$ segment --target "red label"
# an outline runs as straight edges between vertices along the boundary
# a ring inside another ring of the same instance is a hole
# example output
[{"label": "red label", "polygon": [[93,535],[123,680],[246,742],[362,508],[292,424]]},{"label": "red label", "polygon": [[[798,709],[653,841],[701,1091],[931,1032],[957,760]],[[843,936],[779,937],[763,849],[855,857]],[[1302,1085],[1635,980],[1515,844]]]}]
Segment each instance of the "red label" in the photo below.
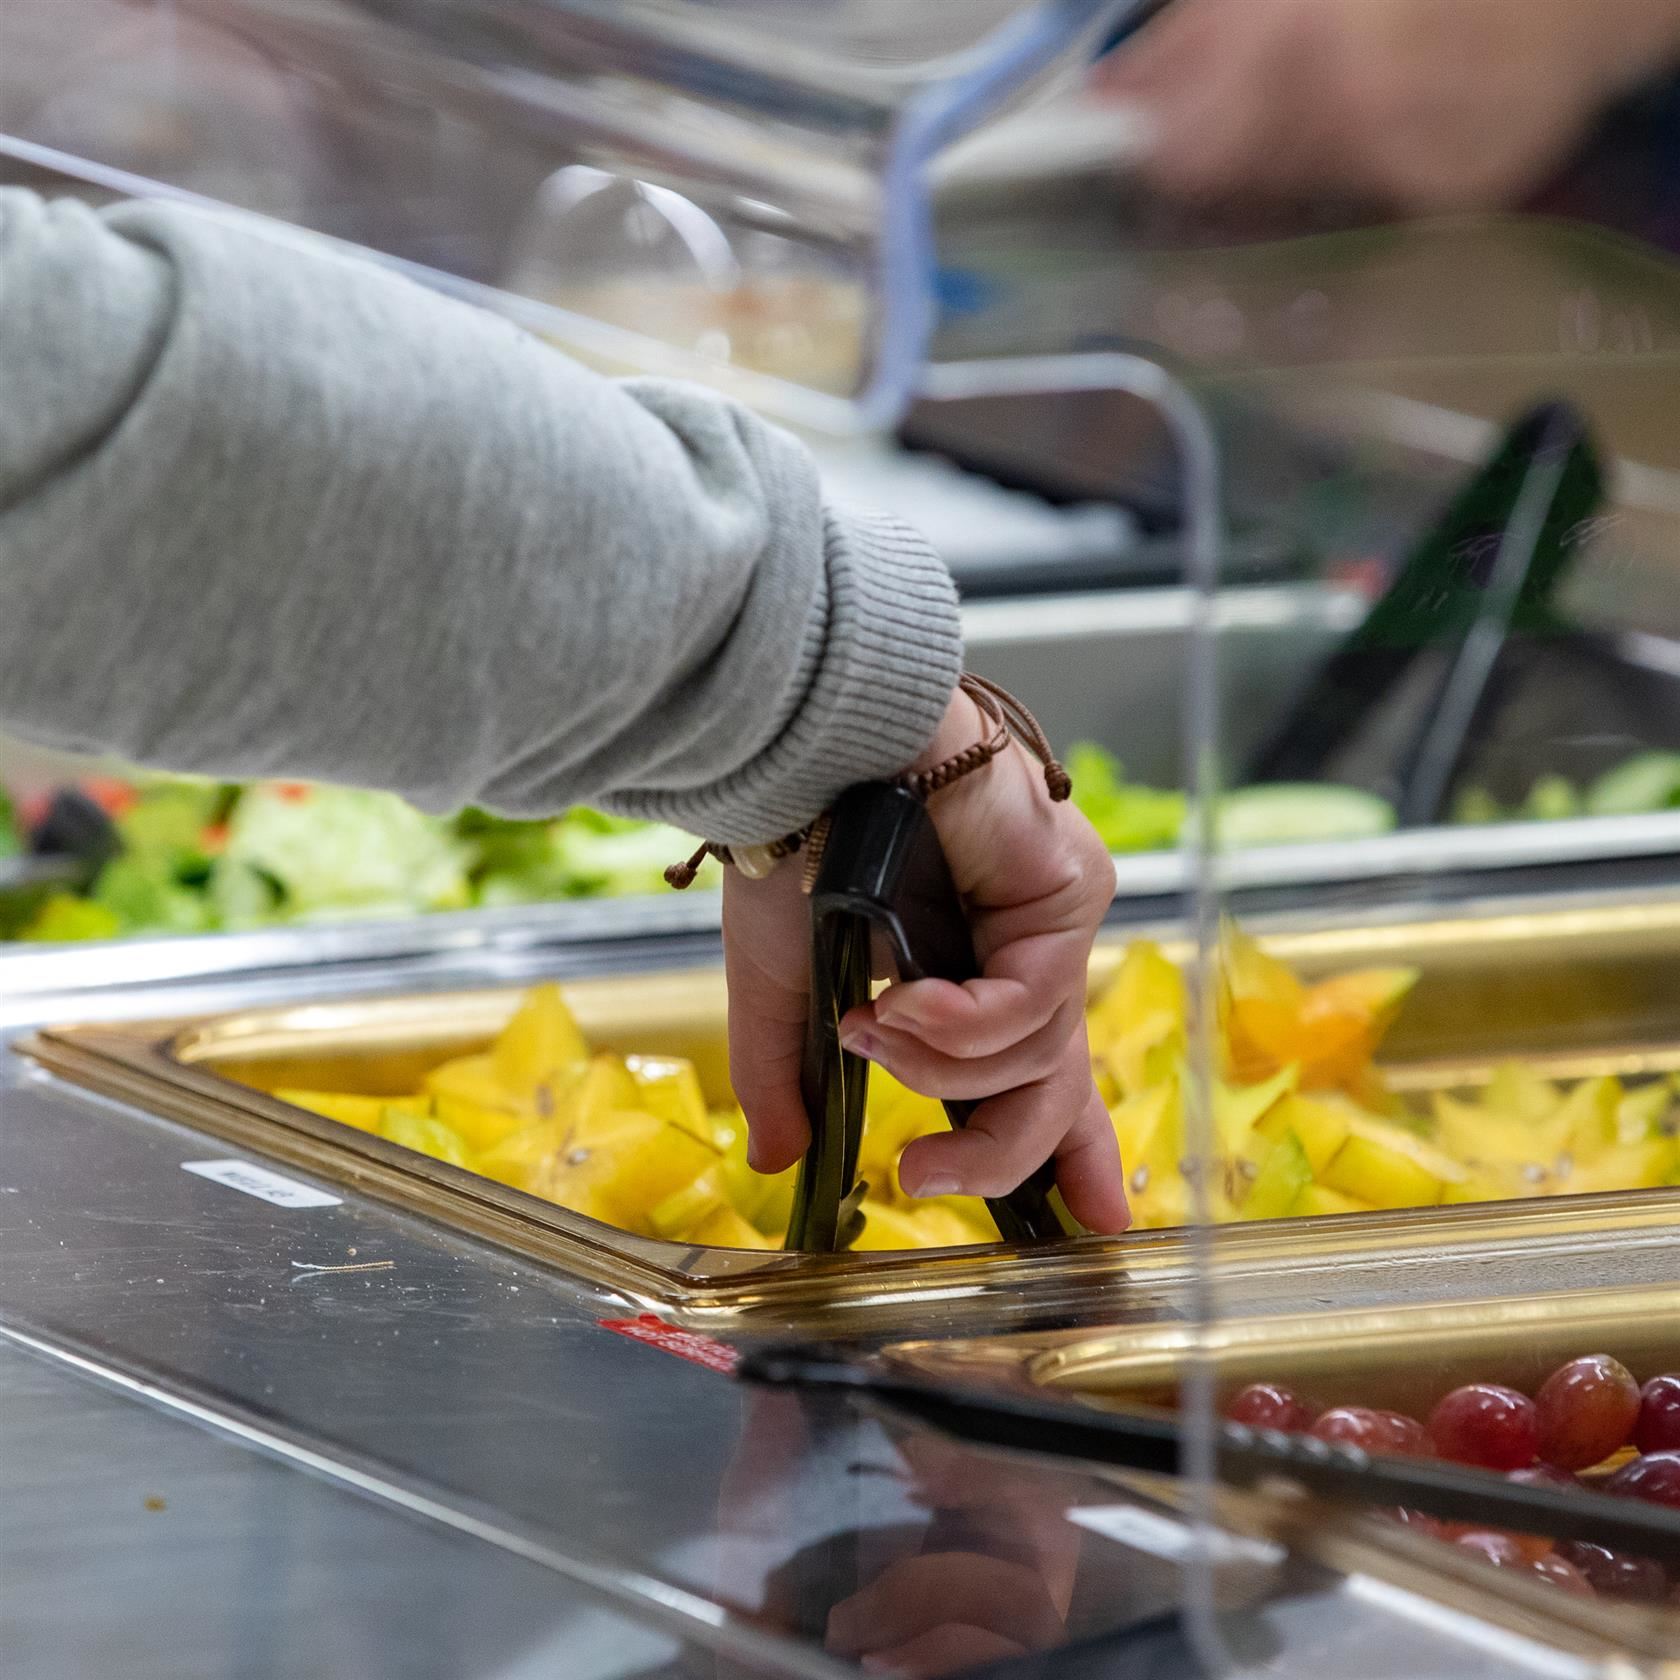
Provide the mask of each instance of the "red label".
[{"label": "red label", "polygon": [[612,1319],[598,1321],[600,1327],[661,1350],[720,1374],[733,1375],[740,1357],[735,1349],[712,1338],[682,1329],[650,1314],[644,1314],[632,1319]]}]

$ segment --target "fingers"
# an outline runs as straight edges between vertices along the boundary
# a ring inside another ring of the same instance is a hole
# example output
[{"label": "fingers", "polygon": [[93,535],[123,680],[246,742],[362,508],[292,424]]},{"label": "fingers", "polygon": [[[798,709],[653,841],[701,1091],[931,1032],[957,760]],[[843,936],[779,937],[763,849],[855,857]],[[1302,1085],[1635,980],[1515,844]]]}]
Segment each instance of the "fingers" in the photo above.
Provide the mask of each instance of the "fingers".
[{"label": "fingers", "polygon": [[1114,1129],[1099,1093],[1090,1088],[1083,1113],[1064,1138],[1056,1154],[1057,1184],[1069,1213],[1088,1230],[1105,1234],[1120,1234],[1132,1224],[1122,1162]]},{"label": "fingers", "polygon": [[723,922],[726,973],[729,997],[728,1033],[731,1080],[749,1129],[749,1162],[759,1172],[780,1172],[798,1160],[810,1141],[809,1123],[800,1094],[799,1081],[808,991],[808,905],[799,888],[798,871],[780,869],[764,880],[750,881],[731,871],[725,880]]},{"label": "fingers", "polygon": [[915,1037],[931,1049],[956,1057],[972,1058],[1001,1053],[1047,1025],[1064,999],[1083,998],[1091,936],[1110,900],[1112,867],[1105,856],[1101,863],[1108,876],[1091,889],[1082,881],[1066,903],[1018,907],[1014,912],[981,912],[978,929],[989,947],[983,978],[958,985],[940,979],[893,984],[875,1002],[875,1019],[881,1026]]},{"label": "fingers", "polygon": [[852,1011],[842,1022],[842,1041],[848,1050],[886,1068],[902,1083],[924,1095],[969,1100],[990,1097],[1008,1089],[1048,1078],[1059,1066],[1069,1035],[1082,1012],[1080,1003],[1068,999],[1046,1025],[1021,1042],[993,1055],[947,1055],[931,1049],[918,1038],[881,1027],[863,1010]]},{"label": "fingers", "polygon": [[949,1624],[932,1629],[895,1647],[862,1655],[859,1665],[870,1674],[905,1676],[909,1680],[934,1680],[938,1677],[961,1674],[1028,1654],[1028,1648],[987,1629],[965,1624]]},{"label": "fingers", "polygon": [[1057,999],[1067,992],[1035,989],[1014,978],[990,977],[959,984],[937,979],[898,983],[887,988],[876,1001],[871,1014],[875,1025],[953,1058],[979,1058],[1002,1053],[1048,1024],[1057,1012]]},{"label": "fingers", "polygon": [[1115,1234],[1127,1228],[1130,1218],[1116,1139],[1105,1108],[1092,1083],[1085,1034],[1081,1029],[1069,1038],[1050,1077],[1014,1088],[981,1103],[964,1129],[917,1139],[906,1148],[899,1163],[900,1183],[907,1194],[922,1197],[955,1194],[1000,1197],[1017,1187],[1047,1158],[1055,1157],[1057,1182],[1071,1215],[1090,1230]]},{"label": "fingers", "polygon": [[1058,1644],[1064,1633],[1064,1624],[1040,1577],[1027,1566],[970,1552],[927,1553],[896,1563],[850,1599],[835,1606],[828,1620],[826,1644],[839,1655],[884,1650],[942,1625],[959,1624],[989,1629],[1031,1650]]}]

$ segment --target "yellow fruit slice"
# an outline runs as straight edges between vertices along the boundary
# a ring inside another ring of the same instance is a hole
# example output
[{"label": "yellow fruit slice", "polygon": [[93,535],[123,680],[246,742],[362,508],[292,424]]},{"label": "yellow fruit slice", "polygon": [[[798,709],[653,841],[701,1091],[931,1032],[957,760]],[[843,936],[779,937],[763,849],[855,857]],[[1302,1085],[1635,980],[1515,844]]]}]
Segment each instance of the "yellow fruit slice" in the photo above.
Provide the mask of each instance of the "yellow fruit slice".
[{"label": "yellow fruit slice", "polygon": [[1372,1211],[1372,1204],[1355,1197],[1349,1196],[1315,1183],[1302,1187],[1290,1212],[1295,1216],[1321,1216]]},{"label": "yellow fruit slice", "polygon": [[461,1100],[447,1093],[440,1093],[433,1099],[437,1118],[457,1131],[474,1151],[489,1149],[533,1122],[535,1111],[483,1106]]},{"label": "yellow fruit slice", "polygon": [[1148,939],[1131,941],[1108,985],[1088,1010],[1088,1029],[1092,1044],[1106,1043],[1134,1031],[1141,1021],[1158,1018],[1172,1024],[1182,1024],[1186,1016],[1186,994],[1183,978],[1177,966],[1165,957],[1158,945]]},{"label": "yellow fruit slice", "polygon": [[1265,1081],[1245,1086],[1230,1086],[1221,1081],[1214,1081],[1212,1100],[1216,1148],[1228,1155],[1241,1155],[1249,1150],[1252,1133],[1261,1119],[1295,1088],[1299,1070],[1290,1064]]},{"label": "yellow fruit slice", "polygon": [[1183,977],[1152,942],[1136,941],[1128,947],[1116,975],[1091,1010],[1087,1025],[1095,1070],[1110,1099],[1132,1098],[1168,1074],[1183,1049],[1186,1000]]},{"label": "yellow fruit slice", "polygon": [[699,1246],[737,1249],[766,1250],[773,1246],[767,1238],[731,1208],[718,1207],[691,1230],[687,1240]]},{"label": "yellow fruit slice", "polygon": [[623,1060],[612,1054],[598,1054],[590,1059],[582,1076],[561,1098],[556,1107],[556,1114],[568,1120],[567,1138],[572,1147],[588,1145],[601,1128],[616,1130],[619,1116],[626,1113],[646,1113],[639,1107],[639,1092],[634,1078]]},{"label": "yellow fruit slice", "polygon": [[1320,1178],[1326,1187],[1385,1208],[1434,1205],[1440,1201],[1448,1185],[1462,1183],[1470,1176],[1463,1166],[1414,1135],[1389,1124],[1357,1115],[1350,1117],[1350,1135]]},{"label": "yellow fruit slice", "polygon": [[1133,1228],[1140,1230],[1172,1228],[1187,1224],[1190,1213],[1190,1190],[1184,1176],[1176,1167],[1157,1171],[1146,1168],[1141,1172],[1133,1172],[1128,1179],[1128,1198],[1133,1217]]},{"label": "yellow fruit slice", "polygon": [[1613,1147],[1618,1143],[1619,1114],[1623,1093],[1619,1080],[1612,1077],[1599,1077],[1583,1081],[1570,1092],[1558,1109],[1553,1122],[1563,1133],[1563,1149],[1578,1161]]},{"label": "yellow fruit slice", "polygon": [[518,1098],[494,1078],[488,1054],[447,1063],[428,1074],[425,1084],[438,1117],[458,1131],[474,1149],[488,1148],[540,1117],[536,1103]]},{"label": "yellow fruit slice", "polygon": [[384,1111],[392,1099],[343,1093],[324,1092],[299,1088],[277,1088],[271,1094],[280,1100],[363,1131],[377,1131]]},{"label": "yellow fruit slice", "polygon": [[967,1246],[996,1239],[980,1231],[967,1220],[945,1208],[936,1206],[909,1209],[866,1201],[864,1229],[853,1247],[859,1252]]},{"label": "yellow fruit slice", "polygon": [[1245,1220],[1261,1220],[1281,1218],[1289,1214],[1301,1193],[1312,1184],[1313,1170],[1306,1152],[1299,1139],[1291,1131],[1273,1145],[1260,1165],[1258,1174],[1240,1203],[1240,1215]]},{"label": "yellow fruit slice", "polygon": [[1313,1097],[1295,1093],[1284,1097],[1257,1124],[1256,1135],[1272,1144],[1291,1132],[1297,1138],[1306,1154],[1315,1177],[1322,1173],[1349,1136],[1351,1110],[1346,1103],[1335,1098]]},{"label": "yellow fruit slice", "polygon": [[533,1189],[533,1177],[564,1147],[568,1126],[564,1118],[552,1117],[548,1119],[529,1122],[478,1153],[475,1158],[477,1170],[485,1176],[518,1189]]},{"label": "yellow fruit slice", "polygon": [[1563,1193],[1578,1194],[1656,1187],[1671,1182],[1680,1166],[1675,1139],[1660,1135],[1632,1144],[1618,1144],[1585,1161],[1576,1161],[1566,1173],[1560,1169],[1558,1187]]},{"label": "yellow fruit slice", "polygon": [[1111,1110],[1110,1116],[1119,1145],[1123,1167],[1130,1178],[1143,1165],[1175,1167],[1181,1152],[1182,1130],[1175,1082],[1164,1082],[1143,1091]]},{"label": "yellow fruit slice", "polygon": [[1495,1110],[1486,1105],[1467,1102],[1446,1093],[1437,1093],[1432,1100],[1434,1115],[1433,1139],[1440,1149],[1466,1164],[1519,1168],[1531,1165],[1544,1169],[1564,1147],[1570,1126],[1567,1117],[1560,1121],[1558,1108],[1544,1116]]},{"label": "yellow fruit slice", "polygon": [[[658,1118],[626,1110],[594,1118],[587,1143],[569,1142],[567,1123],[560,1118],[544,1123],[547,1138],[557,1140],[536,1163],[523,1187],[559,1204],[611,1224],[623,1223],[617,1194],[625,1164],[644,1148],[661,1143],[667,1132],[682,1136]],[[689,1174],[666,1186],[649,1204],[650,1208],[698,1174]],[[507,1145],[487,1153],[485,1163],[494,1164]],[[545,1134],[533,1127],[530,1135],[535,1145]]]},{"label": "yellow fruit slice", "polygon": [[725,1210],[739,1218],[739,1213],[731,1207],[721,1164],[707,1169],[688,1184],[667,1197],[651,1210],[650,1222],[657,1235],[672,1240],[682,1240],[713,1214]]},{"label": "yellow fruit slice", "polygon": [[1554,1176],[1548,1169],[1532,1163],[1525,1166],[1510,1164],[1485,1164],[1474,1167],[1463,1180],[1445,1185],[1441,1198],[1442,1205],[1458,1205],[1526,1198],[1553,1193],[1557,1186]]},{"label": "yellow fruit slice", "polygon": [[489,1107],[517,1105],[520,1099],[497,1078],[493,1055],[487,1052],[447,1060],[427,1073],[422,1082],[423,1089],[434,1096],[441,1092],[452,1094],[461,1100]]},{"label": "yellow fruit slice", "polygon": [[596,1121],[587,1144],[572,1139],[535,1174],[531,1187],[555,1201],[641,1235],[655,1235],[651,1212],[718,1162],[718,1151],[708,1142],[702,1142],[678,1126],[649,1115],[623,1112]]},{"label": "yellow fruit slice", "polygon": [[490,1053],[496,1079],[517,1095],[534,1093],[537,1087],[587,1058],[589,1049],[556,983],[546,983],[528,991],[517,1011],[493,1043]]},{"label": "yellow fruit slice", "polygon": [[1520,1062],[1508,1061],[1496,1068],[1481,1095],[1481,1105],[1488,1110],[1531,1120],[1542,1120],[1559,1106],[1561,1095],[1557,1087]]},{"label": "yellow fruit slice", "polygon": [[1666,1081],[1656,1080],[1624,1094],[1618,1108],[1617,1121],[1617,1141],[1624,1144],[1639,1142],[1653,1134],[1668,1115],[1675,1099]]},{"label": "yellow fruit slice", "polygon": [[691,1062],[682,1058],[632,1056],[625,1057],[625,1065],[635,1084],[637,1094],[634,1106],[680,1126],[697,1137],[709,1137],[711,1129],[705,1100],[696,1070]]},{"label": "yellow fruit slice", "polygon": [[397,1104],[389,1104],[385,1109],[379,1125],[379,1134],[394,1143],[459,1167],[470,1167],[469,1153],[460,1135],[436,1119]]},{"label": "yellow fruit slice", "polygon": [[936,1100],[911,1091],[877,1067],[871,1069],[865,1127],[859,1153],[858,1175],[870,1183],[873,1193],[884,1200],[901,1199],[897,1175],[899,1159],[905,1147],[918,1138],[946,1131],[950,1127],[942,1106]]}]

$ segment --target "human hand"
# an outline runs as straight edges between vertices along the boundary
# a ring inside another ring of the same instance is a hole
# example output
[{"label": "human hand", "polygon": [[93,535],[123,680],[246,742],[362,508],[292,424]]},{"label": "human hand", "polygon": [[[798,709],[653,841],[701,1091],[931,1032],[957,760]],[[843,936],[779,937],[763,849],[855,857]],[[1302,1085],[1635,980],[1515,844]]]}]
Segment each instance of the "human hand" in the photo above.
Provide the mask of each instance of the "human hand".
[{"label": "human hand", "polygon": [[1680,58],[1680,0],[1343,0],[1177,0],[1099,67],[1094,78],[1102,92],[1138,104],[1151,119],[1155,142],[1139,168],[1144,180],[1172,196],[1204,201],[1339,195],[1375,200],[1397,210],[1419,212],[1502,207],[1543,184],[1602,107]]},{"label": "human hand", "polygon": [[[903,1152],[900,1183],[911,1196],[1004,1196],[1054,1155],[1058,1184],[1071,1215],[1093,1231],[1120,1232],[1130,1220],[1113,1128],[1092,1079],[1084,1025],[1086,966],[1094,935],[1113,896],[1113,864],[1093,829],[1071,804],[1050,802],[1037,767],[1013,745],[989,766],[936,794],[928,807],[969,914],[982,976],[963,985],[935,979],[895,984],[841,1022],[844,1044],[927,1096],[981,1100],[966,1129],[918,1139]],[[732,1079],[749,1126],[751,1163],[761,1171],[780,1171],[797,1160],[810,1138],[798,1081],[809,978],[809,912],[796,868],[786,866],[755,882],[730,871],[725,882],[724,921]],[[921,764],[935,764],[988,733],[974,702],[958,692]]]},{"label": "human hand", "polygon": [[930,1513],[930,1525],[913,1552],[889,1559],[871,1581],[833,1607],[827,1622],[825,1648],[858,1661],[866,1671],[929,1679],[1060,1647],[1068,1637],[1066,1621],[1080,1562],[1081,1531],[1066,1514],[1090,1489],[1088,1479],[1017,1462],[914,1431],[896,1440],[915,1500]]}]

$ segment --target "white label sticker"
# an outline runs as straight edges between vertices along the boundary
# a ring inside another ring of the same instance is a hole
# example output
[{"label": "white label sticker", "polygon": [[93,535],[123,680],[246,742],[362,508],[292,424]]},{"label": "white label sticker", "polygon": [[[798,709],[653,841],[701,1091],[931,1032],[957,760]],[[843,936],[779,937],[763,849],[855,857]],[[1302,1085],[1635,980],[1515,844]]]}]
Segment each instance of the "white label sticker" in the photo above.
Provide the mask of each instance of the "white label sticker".
[{"label": "white label sticker", "polygon": [[259,1165],[237,1160],[213,1160],[183,1163],[183,1170],[282,1207],[302,1209],[341,1205],[342,1198],[285,1177]]}]

